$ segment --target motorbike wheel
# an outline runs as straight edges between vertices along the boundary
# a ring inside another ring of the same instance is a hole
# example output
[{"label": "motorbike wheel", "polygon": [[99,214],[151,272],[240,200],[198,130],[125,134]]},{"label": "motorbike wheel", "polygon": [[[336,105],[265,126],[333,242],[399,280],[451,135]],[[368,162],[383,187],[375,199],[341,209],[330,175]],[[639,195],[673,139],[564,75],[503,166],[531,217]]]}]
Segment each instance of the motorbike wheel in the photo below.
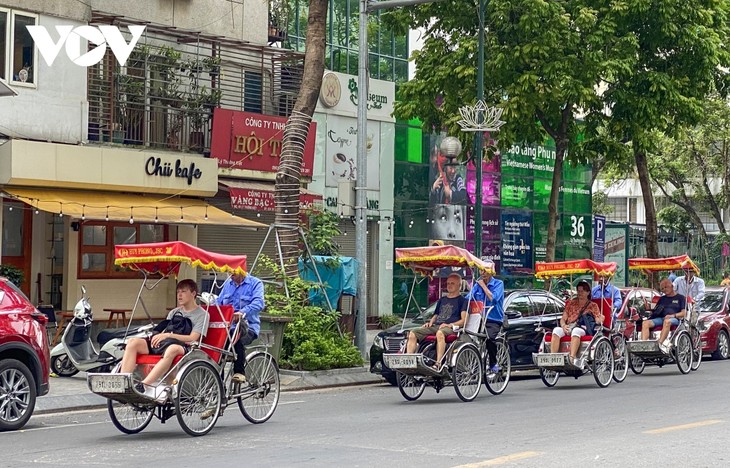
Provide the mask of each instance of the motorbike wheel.
[{"label": "motorbike wheel", "polygon": [[51,369],[57,376],[62,377],[70,377],[77,374],[79,371],[73,364],[67,354],[61,354],[63,355],[54,356],[51,361]]},{"label": "motorbike wheel", "polygon": [[122,432],[126,434],[135,434],[140,432],[148,426],[154,414],[154,407],[149,407],[139,406],[131,404],[127,404],[112,400],[108,400],[108,412],[115,427]]}]

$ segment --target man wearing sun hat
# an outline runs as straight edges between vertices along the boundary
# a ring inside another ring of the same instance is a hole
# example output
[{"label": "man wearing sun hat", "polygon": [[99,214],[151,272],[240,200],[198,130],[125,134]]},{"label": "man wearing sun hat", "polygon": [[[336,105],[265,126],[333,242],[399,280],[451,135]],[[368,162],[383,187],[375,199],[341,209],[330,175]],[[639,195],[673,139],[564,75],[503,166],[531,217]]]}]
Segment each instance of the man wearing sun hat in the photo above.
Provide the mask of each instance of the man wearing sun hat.
[{"label": "man wearing sun hat", "polygon": [[485,257],[481,258],[488,266],[488,268],[480,269],[480,276],[475,282],[467,298],[473,301],[484,303],[485,308],[491,307],[486,317],[486,331],[488,339],[486,343],[489,359],[488,374],[493,375],[499,373],[501,369],[497,362],[496,354],[497,348],[495,340],[500,331],[504,321],[504,309],[503,305],[504,297],[504,282],[494,277],[494,265],[492,261]]}]

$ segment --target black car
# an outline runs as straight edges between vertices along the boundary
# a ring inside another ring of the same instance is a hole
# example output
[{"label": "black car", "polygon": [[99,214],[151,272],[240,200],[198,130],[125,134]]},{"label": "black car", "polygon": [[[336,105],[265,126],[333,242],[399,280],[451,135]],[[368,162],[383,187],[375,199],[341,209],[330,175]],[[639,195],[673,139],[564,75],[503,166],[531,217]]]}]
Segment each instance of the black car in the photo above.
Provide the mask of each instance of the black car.
[{"label": "black car", "polygon": [[[504,306],[508,324],[506,329],[512,368],[521,370],[535,368],[532,358],[532,354],[538,351],[542,334],[536,333],[536,328],[541,325],[550,328],[557,326],[564,307],[564,301],[559,297],[544,290],[531,289],[533,290],[514,290],[505,292]],[[434,303],[413,319],[407,319],[405,324],[399,324],[381,332],[376,336],[370,349],[371,373],[380,374],[392,385],[396,385],[396,377],[394,372],[383,363],[382,353],[398,353],[405,338],[403,331],[419,327],[433,315],[436,304]]]}]

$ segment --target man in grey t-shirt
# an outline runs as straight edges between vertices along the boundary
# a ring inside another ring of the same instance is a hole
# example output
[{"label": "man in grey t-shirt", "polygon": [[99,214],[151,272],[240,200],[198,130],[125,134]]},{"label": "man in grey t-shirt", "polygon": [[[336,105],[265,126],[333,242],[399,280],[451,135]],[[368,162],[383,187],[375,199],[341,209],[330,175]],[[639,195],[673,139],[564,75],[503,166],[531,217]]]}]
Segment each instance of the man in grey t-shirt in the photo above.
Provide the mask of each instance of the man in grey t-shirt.
[{"label": "man in grey t-shirt", "polygon": [[137,384],[135,388],[141,393],[145,393],[145,386],[154,386],[159,378],[163,376],[171,367],[174,360],[177,356],[185,353],[187,344],[201,340],[208,330],[208,313],[198,306],[195,300],[198,292],[196,281],[186,279],[179,282],[177,286],[177,298],[178,308],[172,310],[168,315],[168,319],[172,318],[176,311],[182,311],[184,316],[190,319],[193,325],[193,329],[189,335],[183,335],[167,332],[160,333],[153,335],[149,342],[144,338],[134,338],[129,340],[125,349],[120,372],[125,373],[132,373],[135,369],[137,356],[141,354],[151,354],[151,348],[158,347],[163,340],[173,339],[186,344],[169,344],[164,350],[162,358],[142,381]]}]

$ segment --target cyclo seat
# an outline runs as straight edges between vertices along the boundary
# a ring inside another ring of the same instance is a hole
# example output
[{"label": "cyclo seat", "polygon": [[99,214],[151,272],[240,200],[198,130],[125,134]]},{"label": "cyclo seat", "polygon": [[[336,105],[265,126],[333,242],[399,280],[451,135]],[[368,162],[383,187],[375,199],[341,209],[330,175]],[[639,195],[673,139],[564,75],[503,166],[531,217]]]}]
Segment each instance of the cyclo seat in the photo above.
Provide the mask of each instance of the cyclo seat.
[{"label": "cyclo seat", "polygon": [[[465,326],[457,330],[456,334],[447,335],[445,338],[446,343],[451,343],[457,340],[462,334],[465,329],[471,332],[479,333],[482,321],[482,314],[480,310],[476,309],[471,309],[467,315]],[[431,343],[436,341],[436,335],[430,335],[423,338],[422,343]]]},{"label": "cyclo seat", "polygon": [[[597,304],[604,318],[603,325],[607,330],[610,330],[612,325],[612,305],[610,300],[603,298],[605,299],[592,299],[591,302]],[[589,342],[593,340],[593,335],[580,336],[580,342]],[[560,339],[560,343],[566,342],[570,342],[572,337],[570,336],[565,336]],[[552,333],[546,333],[545,338],[545,342],[550,343],[552,338]],[[595,334],[601,333],[600,331]]]},{"label": "cyclo seat", "polygon": [[[221,352],[214,348],[222,349],[228,336],[228,331],[234,311],[232,305],[223,305],[219,306],[215,305],[206,306],[200,306],[209,313],[209,323],[207,332],[202,341],[200,348],[209,355],[214,362],[219,363]],[[137,355],[136,364],[142,364],[153,365],[157,363],[162,359],[162,355],[148,355]],[[182,359],[184,355],[179,355],[174,358],[173,366]]]}]

